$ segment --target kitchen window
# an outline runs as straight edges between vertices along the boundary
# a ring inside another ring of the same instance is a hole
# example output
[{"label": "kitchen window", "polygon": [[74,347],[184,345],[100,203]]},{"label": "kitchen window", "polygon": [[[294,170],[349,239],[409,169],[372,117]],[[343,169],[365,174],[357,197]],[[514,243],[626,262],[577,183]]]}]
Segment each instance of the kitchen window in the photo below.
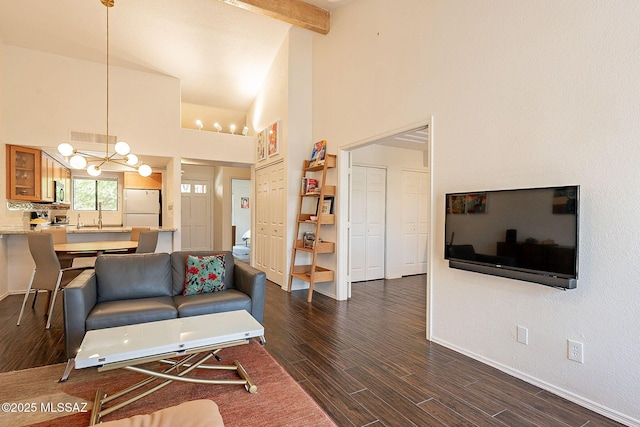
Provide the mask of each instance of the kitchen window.
[{"label": "kitchen window", "polygon": [[118,211],[118,182],[117,178],[103,178],[99,179],[91,178],[73,178],[73,210],[80,211],[98,211],[98,202],[102,202],[102,211]]}]

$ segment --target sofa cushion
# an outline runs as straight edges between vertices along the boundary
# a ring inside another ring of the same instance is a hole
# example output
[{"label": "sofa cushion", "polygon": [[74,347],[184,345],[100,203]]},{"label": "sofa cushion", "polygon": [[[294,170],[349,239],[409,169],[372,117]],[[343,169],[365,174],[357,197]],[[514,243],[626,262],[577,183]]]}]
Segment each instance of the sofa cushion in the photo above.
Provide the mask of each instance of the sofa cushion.
[{"label": "sofa cushion", "polygon": [[207,314],[237,310],[245,310],[251,314],[251,298],[247,295],[239,291],[233,289],[229,289],[222,292],[185,296],[180,295],[173,298],[179,317],[186,317]]},{"label": "sofa cushion", "polygon": [[165,253],[150,253],[146,254],[104,255],[97,257],[95,268],[97,283],[97,302],[166,296],[172,296],[170,256]]},{"label": "sofa cushion", "polygon": [[224,254],[225,258],[225,272],[224,277],[226,288],[231,289],[235,287],[233,285],[234,281],[234,259],[232,253],[228,251],[210,251],[182,251],[174,252],[170,255],[172,284],[172,291],[174,296],[182,295],[184,290],[184,283],[186,275],[186,260],[188,255],[201,256],[208,256],[218,254]]},{"label": "sofa cushion", "polygon": [[187,255],[186,274],[183,295],[192,295],[222,291],[225,289],[224,275],[225,271],[225,254],[218,254],[209,256],[199,256]]},{"label": "sofa cushion", "polygon": [[200,400],[188,401],[178,405],[162,409],[146,415],[135,415],[131,417],[113,421],[102,422],[100,426],[111,427],[172,427],[176,426],[185,427],[223,427],[224,424],[217,405],[213,401],[205,399],[198,399]]},{"label": "sofa cushion", "polygon": [[132,299],[117,301],[109,301],[96,304],[89,314],[85,321],[87,330],[93,330],[161,320],[165,320],[178,317],[178,313],[171,297],[164,296],[150,298]]}]

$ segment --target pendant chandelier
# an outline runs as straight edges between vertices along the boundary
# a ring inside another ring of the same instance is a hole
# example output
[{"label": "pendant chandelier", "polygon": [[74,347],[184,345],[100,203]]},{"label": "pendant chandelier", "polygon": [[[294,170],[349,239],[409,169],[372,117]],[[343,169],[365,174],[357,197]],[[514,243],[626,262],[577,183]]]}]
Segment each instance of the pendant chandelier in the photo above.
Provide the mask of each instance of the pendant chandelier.
[{"label": "pendant chandelier", "polygon": [[106,8],[106,126],[105,151],[104,156],[98,156],[94,154],[79,151],[73,147],[70,143],[64,142],[58,145],[58,152],[62,155],[69,158],[69,164],[76,169],[82,169],[86,168],[88,174],[92,176],[97,176],[101,174],[104,164],[113,163],[136,169],[141,176],[149,176],[152,172],[151,166],[141,163],[135,154],[131,153],[129,144],[123,141],[116,142],[113,147],[114,152],[110,154],[110,138],[113,138],[109,134],[109,8],[114,6],[114,0],[99,0]]}]

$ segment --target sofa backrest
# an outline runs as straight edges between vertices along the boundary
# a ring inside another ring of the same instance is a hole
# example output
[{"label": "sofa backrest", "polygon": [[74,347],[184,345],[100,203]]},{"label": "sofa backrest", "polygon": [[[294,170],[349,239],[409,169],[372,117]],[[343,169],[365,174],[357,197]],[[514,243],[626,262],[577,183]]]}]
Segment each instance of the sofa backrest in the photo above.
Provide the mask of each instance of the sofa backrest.
[{"label": "sofa backrest", "polygon": [[170,256],[166,253],[151,253],[145,254],[103,255],[96,258],[95,269],[97,288],[97,302],[165,296],[172,296],[172,290]]},{"label": "sofa backrest", "polygon": [[226,288],[234,288],[234,280],[233,276],[234,264],[234,258],[232,252],[228,251],[180,251],[171,253],[172,286],[173,288],[173,296],[183,294],[186,274],[186,263],[188,255],[201,256],[208,256],[220,254],[225,254],[225,276],[224,280]]}]

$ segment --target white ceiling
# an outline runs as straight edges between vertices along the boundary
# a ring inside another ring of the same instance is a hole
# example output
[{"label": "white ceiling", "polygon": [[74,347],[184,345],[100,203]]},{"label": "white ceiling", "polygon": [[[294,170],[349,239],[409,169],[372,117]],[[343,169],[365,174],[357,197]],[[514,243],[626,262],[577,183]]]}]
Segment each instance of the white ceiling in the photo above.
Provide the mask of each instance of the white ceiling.
[{"label": "white ceiling", "polygon": [[[181,80],[182,102],[247,112],[275,56],[291,25],[280,21],[243,10],[216,0],[115,0],[115,6],[109,9],[110,65],[158,73],[176,77]],[[4,1],[0,1],[0,37],[5,44],[96,62],[104,63],[106,59],[106,7],[98,0],[30,0]],[[330,10],[354,0],[307,0],[312,4]]]}]

